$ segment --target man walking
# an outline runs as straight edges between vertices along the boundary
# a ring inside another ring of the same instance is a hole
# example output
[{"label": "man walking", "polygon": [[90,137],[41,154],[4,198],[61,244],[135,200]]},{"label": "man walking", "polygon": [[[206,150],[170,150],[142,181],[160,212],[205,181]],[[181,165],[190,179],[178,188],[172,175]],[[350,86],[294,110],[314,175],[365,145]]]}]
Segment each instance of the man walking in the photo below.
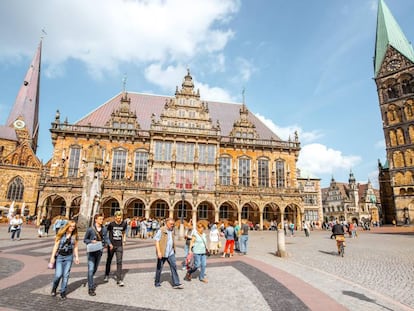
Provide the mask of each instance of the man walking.
[{"label": "man walking", "polygon": [[113,256],[116,255],[117,273],[116,271],[117,283],[120,287],[124,286],[122,271],[123,245],[126,240],[126,236],[127,224],[122,218],[122,211],[115,211],[115,221],[111,222],[107,227],[111,247],[108,250],[106,265],[105,275],[104,282],[109,282],[109,275]]},{"label": "man walking", "polygon": [[157,262],[155,280],[155,287],[160,287],[161,285],[160,281],[163,266],[166,260],[170,266],[173,288],[176,289],[182,289],[183,285],[180,282],[177,270],[175,254],[174,233],[174,227],[175,221],[171,217],[166,220],[165,226],[161,227],[157,232],[154,237],[157,257]]}]

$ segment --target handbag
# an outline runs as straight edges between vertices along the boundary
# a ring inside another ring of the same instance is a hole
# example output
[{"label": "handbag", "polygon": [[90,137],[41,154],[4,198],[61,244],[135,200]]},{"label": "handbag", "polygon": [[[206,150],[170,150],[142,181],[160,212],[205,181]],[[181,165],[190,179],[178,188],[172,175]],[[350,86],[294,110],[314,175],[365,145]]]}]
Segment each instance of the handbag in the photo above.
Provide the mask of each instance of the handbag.
[{"label": "handbag", "polygon": [[197,235],[199,235],[203,242],[205,246],[205,254],[208,258],[211,254],[208,248],[207,247],[205,242],[203,238],[197,233]]},{"label": "handbag", "polygon": [[101,241],[97,241],[96,243],[91,243],[87,244],[87,253],[90,253],[100,251],[103,249],[103,245]]}]

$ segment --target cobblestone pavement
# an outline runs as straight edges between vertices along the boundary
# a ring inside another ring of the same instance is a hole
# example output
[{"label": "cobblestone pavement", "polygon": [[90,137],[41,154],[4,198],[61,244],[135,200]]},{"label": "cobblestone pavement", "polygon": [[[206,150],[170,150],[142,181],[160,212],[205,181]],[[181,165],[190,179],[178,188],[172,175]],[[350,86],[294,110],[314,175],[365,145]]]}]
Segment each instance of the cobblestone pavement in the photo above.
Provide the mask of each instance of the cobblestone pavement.
[{"label": "cobblestone pavement", "polygon": [[[0,310],[55,310],[64,306],[65,310],[77,310],[81,308],[92,310],[191,310],[202,306],[204,310],[219,310],[225,307],[230,310],[414,310],[414,228],[383,228],[360,233],[358,239],[348,239],[344,258],[337,257],[335,242],[327,231],[313,231],[308,239],[301,231],[294,237],[286,237],[286,248],[289,254],[288,258],[279,258],[274,255],[276,247],[276,232],[250,232],[248,254],[225,259],[213,256],[209,257],[207,270],[208,284],[200,283],[196,277],[191,282],[184,282],[185,288],[181,290],[172,289],[168,264],[164,268],[161,288],[153,287],[155,266],[154,245],[152,240],[129,239],[124,252],[125,287],[119,288],[113,278],[107,283],[103,283],[103,273],[106,254],[102,259],[97,275],[97,296],[92,297],[87,294],[86,277],[86,256],[84,243],[80,243],[80,265],[73,265],[68,290],[68,300],[64,302],[49,295],[53,271],[46,269],[54,237],[38,238],[34,227],[29,225],[23,228],[22,241],[9,241],[6,225],[0,225]],[[179,262],[183,256],[182,242],[178,241],[177,257]],[[186,271],[179,270],[179,275],[182,280]],[[112,271],[117,270],[113,259]]]}]

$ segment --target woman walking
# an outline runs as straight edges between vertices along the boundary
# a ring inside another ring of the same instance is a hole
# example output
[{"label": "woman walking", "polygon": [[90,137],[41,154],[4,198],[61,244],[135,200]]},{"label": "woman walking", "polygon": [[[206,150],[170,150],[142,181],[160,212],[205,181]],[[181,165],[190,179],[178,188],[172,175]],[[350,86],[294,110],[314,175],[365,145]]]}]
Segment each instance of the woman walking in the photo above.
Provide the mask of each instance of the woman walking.
[{"label": "woman walking", "polygon": [[59,230],[56,236],[54,245],[50,259],[50,265],[55,265],[55,274],[52,285],[51,295],[56,297],[56,291],[60,280],[62,279],[60,293],[62,300],[66,299],[66,292],[71,268],[73,260],[77,264],[79,264],[78,247],[78,233],[76,223],[71,219],[63,228]]},{"label": "woman walking", "polygon": [[207,240],[204,231],[204,225],[198,222],[196,230],[193,234],[189,249],[189,253],[193,253],[194,259],[194,268],[190,269],[185,276],[184,280],[191,281],[192,277],[192,273],[194,273],[199,267],[200,269],[199,280],[204,283],[208,283],[208,281],[205,277],[206,264],[207,252],[208,251],[206,245]]}]

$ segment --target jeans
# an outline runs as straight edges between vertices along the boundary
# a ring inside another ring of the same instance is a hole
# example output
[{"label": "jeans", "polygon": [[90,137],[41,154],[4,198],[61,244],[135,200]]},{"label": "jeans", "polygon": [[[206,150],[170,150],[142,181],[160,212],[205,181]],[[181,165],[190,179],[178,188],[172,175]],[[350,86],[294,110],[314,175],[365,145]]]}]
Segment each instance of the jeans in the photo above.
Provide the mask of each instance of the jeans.
[{"label": "jeans", "polygon": [[240,245],[240,252],[243,253],[247,253],[248,239],[248,235],[242,235],[239,237]]},{"label": "jeans", "polygon": [[186,242],[184,245],[184,253],[185,253],[183,262],[182,263],[182,267],[186,267],[186,259],[188,255],[189,251],[189,244],[188,246]]},{"label": "jeans", "polygon": [[58,255],[56,259],[56,266],[55,275],[53,280],[52,287],[55,289],[58,285],[61,278],[62,278],[61,287],[60,293],[66,293],[70,272],[73,260],[73,254],[70,255],[64,256]]},{"label": "jeans", "polygon": [[93,278],[96,272],[100,262],[102,255],[102,251],[97,251],[95,252],[87,253],[88,265],[88,288],[91,289],[95,289],[95,286]]},{"label": "jeans", "polygon": [[21,238],[20,237],[21,229],[17,229],[15,230],[11,230],[11,239],[14,239],[16,235],[17,239]]},{"label": "jeans", "polygon": [[190,274],[191,274],[197,270],[199,267],[200,269],[200,271],[199,280],[203,280],[205,278],[206,262],[206,257],[208,257],[204,254],[193,254],[194,256],[194,268],[187,272]]},{"label": "jeans", "polygon": [[165,262],[166,261],[167,261],[170,267],[172,280],[173,286],[181,285],[180,284],[180,282],[179,277],[177,271],[175,254],[170,255],[172,256],[166,257],[161,258],[157,258],[157,262],[155,279],[155,283],[156,285],[160,284],[161,275],[163,266]]},{"label": "jeans", "polygon": [[122,265],[123,251],[123,247],[121,246],[114,246],[112,250],[108,247],[108,251],[106,264],[105,275],[109,276],[112,260],[115,253],[116,256],[117,272],[116,274],[118,282],[122,280]]}]

